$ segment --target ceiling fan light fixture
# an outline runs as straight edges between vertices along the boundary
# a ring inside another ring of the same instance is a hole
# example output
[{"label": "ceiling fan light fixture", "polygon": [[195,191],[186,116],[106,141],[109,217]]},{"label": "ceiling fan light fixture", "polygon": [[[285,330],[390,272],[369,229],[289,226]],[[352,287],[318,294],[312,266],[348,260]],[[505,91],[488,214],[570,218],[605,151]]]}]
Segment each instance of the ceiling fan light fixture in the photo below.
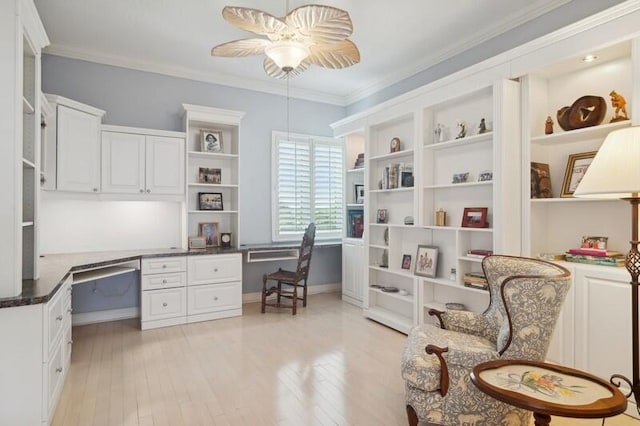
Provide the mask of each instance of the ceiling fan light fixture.
[{"label": "ceiling fan light fixture", "polygon": [[298,67],[302,61],[306,59],[310,54],[309,48],[303,44],[303,43],[291,40],[280,40],[266,47],[264,51],[267,56],[274,61],[276,65],[286,72],[288,72]]}]

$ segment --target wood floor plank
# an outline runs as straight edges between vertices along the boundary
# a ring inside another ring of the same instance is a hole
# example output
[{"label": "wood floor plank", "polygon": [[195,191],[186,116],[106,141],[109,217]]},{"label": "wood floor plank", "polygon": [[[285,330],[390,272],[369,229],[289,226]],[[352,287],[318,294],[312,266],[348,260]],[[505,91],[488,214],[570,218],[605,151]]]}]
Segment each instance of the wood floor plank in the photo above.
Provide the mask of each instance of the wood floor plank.
[{"label": "wood floor plank", "polygon": [[[144,331],[139,330],[139,319],[74,327],[71,366],[52,424],[56,426],[117,425],[138,426],[205,426],[354,425],[381,426],[405,425],[404,384],[400,375],[400,359],[406,336],[363,317],[360,309],[341,301],[338,294],[311,295],[308,307],[299,309],[295,317],[288,311],[271,310],[265,314],[260,313],[258,304],[243,305],[244,315],[239,317]],[[640,426],[640,422],[626,416],[619,416],[606,421],[606,426]],[[600,424],[599,420],[579,420],[554,418],[552,424],[559,426]]]}]

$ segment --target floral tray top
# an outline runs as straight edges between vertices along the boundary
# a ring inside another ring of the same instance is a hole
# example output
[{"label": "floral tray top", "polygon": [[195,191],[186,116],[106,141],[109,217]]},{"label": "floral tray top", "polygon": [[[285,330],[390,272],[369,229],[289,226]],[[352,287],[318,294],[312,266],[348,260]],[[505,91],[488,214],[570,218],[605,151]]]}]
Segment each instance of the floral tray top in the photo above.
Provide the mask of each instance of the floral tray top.
[{"label": "floral tray top", "polygon": [[480,372],[480,378],[487,383],[499,388],[519,393],[528,397],[557,404],[577,406],[592,404],[598,400],[611,397],[612,393],[609,389],[593,381],[537,366],[512,364]]}]

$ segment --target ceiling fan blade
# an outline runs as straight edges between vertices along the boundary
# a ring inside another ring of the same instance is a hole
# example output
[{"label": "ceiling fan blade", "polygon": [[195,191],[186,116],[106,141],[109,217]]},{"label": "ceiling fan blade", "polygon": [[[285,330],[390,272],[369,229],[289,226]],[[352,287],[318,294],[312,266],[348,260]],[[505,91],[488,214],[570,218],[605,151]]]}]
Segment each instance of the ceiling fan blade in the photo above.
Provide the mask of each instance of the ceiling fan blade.
[{"label": "ceiling fan blade", "polygon": [[268,57],[266,57],[263,64],[265,72],[270,76],[274,78],[280,79],[284,79],[288,77],[293,77],[297,76],[309,68],[310,64],[306,59],[300,63],[298,67],[288,73],[284,72],[275,62]]},{"label": "ceiling fan blade", "polygon": [[268,13],[256,9],[230,6],[225,6],[222,12],[223,18],[232,24],[241,29],[258,34],[269,35],[276,35],[283,31],[287,30],[287,24],[282,20]]},{"label": "ceiling fan blade", "polygon": [[211,56],[236,57],[242,57],[254,55],[258,55],[264,53],[264,49],[272,43],[271,41],[264,39],[253,38],[251,39],[244,39],[227,42],[216,46],[211,50]]},{"label": "ceiling fan blade", "polygon": [[338,69],[348,67],[360,62],[360,54],[358,49],[352,41],[346,39],[334,44],[322,45],[319,44],[310,46],[310,54],[307,60],[314,64],[327,68]]},{"label": "ceiling fan blade", "polygon": [[293,10],[285,17],[285,21],[291,30],[296,32],[303,37],[311,37],[315,42],[326,44],[335,43],[344,40],[352,34],[353,30],[353,25],[348,12],[334,7],[319,5],[305,5]]}]

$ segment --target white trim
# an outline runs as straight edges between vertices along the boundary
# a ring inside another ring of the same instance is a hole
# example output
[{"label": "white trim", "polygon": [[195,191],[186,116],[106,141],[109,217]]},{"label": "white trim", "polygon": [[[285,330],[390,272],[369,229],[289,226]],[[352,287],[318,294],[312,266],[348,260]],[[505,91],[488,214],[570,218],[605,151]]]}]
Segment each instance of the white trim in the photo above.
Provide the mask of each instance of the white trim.
[{"label": "white trim", "polygon": [[346,95],[344,99],[347,105],[354,103],[378,92],[396,83],[413,76],[459,54],[470,50],[491,39],[556,9],[570,2],[570,0],[561,0],[557,1],[547,1],[542,4],[534,4],[522,9],[517,16],[511,16],[498,22],[491,28],[484,31],[480,31],[465,38],[457,40],[453,45],[446,46],[418,62],[409,65],[392,72],[368,85]]},{"label": "white trim", "polygon": [[20,9],[21,15],[21,20],[31,40],[37,49],[37,54],[39,54],[42,49],[50,44],[50,42],[39,16],[33,0],[22,0]]},{"label": "white trim", "polygon": [[[287,96],[287,90],[284,82],[268,82],[255,79],[243,78],[218,72],[208,71],[198,71],[178,66],[134,59],[60,45],[54,43],[46,48],[44,52],[46,54],[130,69],[204,82],[283,96]],[[289,97],[341,106],[346,106],[344,97],[314,90],[291,87]]]},{"label": "white trim", "polygon": [[106,113],[106,111],[99,109],[65,97],[57,95],[51,94],[44,94],[47,100],[52,106],[63,105],[73,109],[91,114],[99,117],[103,117]]},{"label": "white trim", "polygon": [[131,308],[126,308],[107,310],[82,313],[76,313],[72,314],[72,325],[75,326],[106,322],[140,317],[140,307],[129,307]]},{"label": "white trim", "polygon": [[[335,293],[341,291],[341,283],[329,283],[329,284],[307,285],[307,295],[313,295],[325,293]],[[253,292],[251,293],[244,293],[242,296],[242,304],[261,302],[261,292]]]},{"label": "white trim", "polygon": [[116,125],[106,125],[102,124],[101,127],[101,131],[105,131],[109,132],[135,134],[153,136],[167,137],[180,138],[182,139],[186,137],[186,133],[184,132],[170,131],[153,129],[149,129],[133,127],[122,126]]}]

